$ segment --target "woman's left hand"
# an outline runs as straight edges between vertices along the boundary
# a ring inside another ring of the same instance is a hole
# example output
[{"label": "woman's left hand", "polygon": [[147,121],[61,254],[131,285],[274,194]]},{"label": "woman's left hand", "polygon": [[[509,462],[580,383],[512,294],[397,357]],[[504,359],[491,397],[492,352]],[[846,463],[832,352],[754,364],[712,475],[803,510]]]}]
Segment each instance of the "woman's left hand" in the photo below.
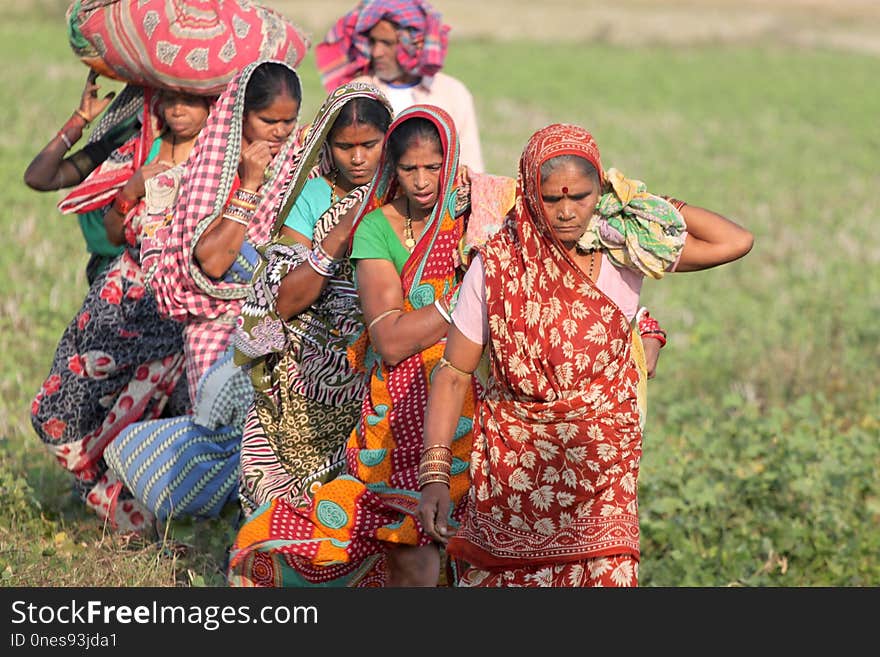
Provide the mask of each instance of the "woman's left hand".
[{"label": "woman's left hand", "polygon": [[421,495],[417,515],[422,525],[424,532],[435,541],[445,545],[451,537],[455,534],[454,530],[449,529],[446,523],[451,503],[449,487],[442,483],[431,483],[424,486],[421,490]]}]

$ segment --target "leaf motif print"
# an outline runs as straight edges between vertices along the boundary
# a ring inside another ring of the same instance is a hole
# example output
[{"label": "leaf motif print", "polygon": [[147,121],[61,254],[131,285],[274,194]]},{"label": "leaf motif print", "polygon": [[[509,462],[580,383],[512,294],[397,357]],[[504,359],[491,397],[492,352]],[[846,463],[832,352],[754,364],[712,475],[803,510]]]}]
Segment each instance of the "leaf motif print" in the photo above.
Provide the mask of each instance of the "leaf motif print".
[{"label": "leaf motif print", "polygon": [[598,345],[602,345],[607,344],[608,340],[607,332],[604,325],[600,322],[594,322],[585,336],[586,340]]},{"label": "leaf motif print", "polygon": [[566,271],[563,277],[563,281],[562,285],[567,289],[573,289],[577,286],[577,281],[571,271]]},{"label": "leaf motif print", "polygon": [[497,335],[499,340],[506,340],[508,336],[508,323],[501,317],[493,315],[489,319],[492,334]]},{"label": "leaf motif print", "polygon": [[507,451],[504,455],[503,459],[503,463],[509,467],[513,467],[518,465],[518,458],[516,453],[512,451]]},{"label": "leaf motif print", "polygon": [[522,509],[522,497],[523,496],[519,495],[512,494],[508,496],[507,501],[508,508],[515,513],[521,513]]},{"label": "leaf motif print", "polygon": [[559,482],[560,478],[559,471],[553,466],[547,466],[543,471],[541,476],[541,480],[545,482],[550,484]]},{"label": "leaf motif print", "polygon": [[573,494],[563,491],[559,491],[556,496],[557,502],[561,507],[565,508],[571,506],[575,502],[576,498]]},{"label": "leaf motif print", "polygon": [[508,429],[508,434],[511,439],[520,442],[524,442],[529,439],[530,435],[528,430],[522,426],[518,424],[511,424]]},{"label": "leaf motif print", "polygon": [[576,334],[578,329],[578,325],[576,321],[570,318],[565,318],[562,323],[562,327],[563,331],[568,338],[572,338]]},{"label": "leaf motif print", "polygon": [[529,491],[533,486],[532,479],[528,472],[522,468],[515,469],[508,479],[508,484],[513,490],[520,491]]},{"label": "leaf motif print", "polygon": [[547,511],[552,503],[555,496],[552,487],[548,485],[546,485],[532,491],[529,495],[529,499],[532,505],[542,511]]},{"label": "leaf motif print", "polygon": [[586,306],[579,300],[574,300],[569,307],[569,313],[571,317],[577,320],[583,319],[588,315],[588,311]]},{"label": "leaf motif print", "polygon": [[509,523],[512,528],[524,531],[529,531],[530,528],[527,522],[521,517],[517,515],[511,515],[509,521]]},{"label": "leaf motif print", "polygon": [[[570,341],[566,341],[562,346],[563,356],[569,361],[574,358],[574,346]],[[570,362],[564,363],[570,367],[572,366]],[[564,387],[568,387],[567,385]]]},{"label": "leaf motif print", "polygon": [[615,584],[621,587],[626,587],[631,586],[634,582],[634,572],[632,563],[629,561],[624,561],[616,566],[613,571],[611,577]]},{"label": "leaf motif print", "polygon": [[567,468],[562,471],[562,475],[563,483],[571,488],[576,488],[578,484],[578,479],[576,474],[571,468]]},{"label": "leaf motif print", "polygon": [[636,494],[637,484],[635,475],[631,472],[627,472],[620,480],[620,486],[625,493],[632,495]]},{"label": "leaf motif print", "polygon": [[527,300],[525,306],[523,316],[527,326],[534,327],[538,322],[540,318],[541,310],[540,304],[532,300]]},{"label": "leaf motif print", "polygon": [[600,508],[599,516],[604,517],[610,517],[621,514],[619,509],[616,505],[606,504]]},{"label": "leaf motif print", "polygon": [[477,499],[480,501],[486,501],[489,497],[489,489],[487,483],[483,482],[479,487],[477,491]]},{"label": "leaf motif print", "polygon": [[538,533],[547,536],[552,536],[556,531],[556,525],[552,518],[545,517],[540,519],[534,523],[534,530]]},{"label": "leaf motif print", "polygon": [[568,461],[578,464],[581,464],[586,458],[587,452],[587,448],[581,445],[567,448],[565,452],[565,456]]},{"label": "leaf motif print", "polygon": [[[565,389],[569,389],[572,386],[574,378],[574,373],[573,368],[570,362],[564,362],[554,368],[554,372],[558,381],[559,386]],[[570,342],[565,344],[570,346]]]},{"label": "leaf motif print", "polygon": [[606,462],[610,462],[617,458],[619,452],[618,451],[615,445],[607,443],[602,443],[598,445],[598,451],[599,458]]},{"label": "leaf motif print", "polygon": [[578,430],[577,425],[573,424],[574,423],[559,422],[556,427],[556,433],[563,444],[567,444],[571,439],[577,436]]},{"label": "leaf motif print", "polygon": [[574,519],[569,512],[560,512],[559,515],[558,522],[560,529],[569,528],[572,524]]},{"label": "leaf motif print", "polygon": [[535,452],[529,451],[520,454],[520,462],[522,466],[531,470],[535,468],[536,462],[536,456]]},{"label": "leaf motif print", "polygon": [[562,342],[562,338],[558,328],[554,326],[549,332],[549,340],[551,347],[557,348]]},{"label": "leaf motif print", "polygon": [[493,445],[490,449],[489,454],[489,458],[492,465],[497,465],[499,461],[500,457],[500,449],[497,445]]},{"label": "leaf motif print", "polygon": [[601,316],[604,323],[610,323],[615,311],[615,307],[611,305],[603,305],[600,311]]},{"label": "leaf motif print", "polygon": [[545,461],[552,461],[559,454],[559,448],[554,444],[545,440],[534,440],[533,447],[538,450],[539,456]]},{"label": "leaf motif print", "polygon": [[592,510],[594,503],[592,499],[581,503],[577,506],[576,513],[577,517],[582,518],[588,517],[592,515]]},{"label": "leaf motif print", "polygon": [[560,300],[556,297],[551,297],[543,309],[542,322],[545,326],[555,325],[562,311],[562,305]]},{"label": "leaf motif print", "polygon": [[[597,374],[605,369],[610,359],[610,358],[606,350],[601,350],[596,356],[594,360],[593,367],[593,372]],[[605,392],[602,392],[603,397]]]},{"label": "leaf motif print", "polygon": [[585,578],[585,569],[579,564],[574,564],[569,571],[568,576],[568,583],[570,587],[577,587],[582,586]]},{"label": "leaf motif print", "polygon": [[578,372],[585,372],[588,370],[590,363],[590,357],[588,353],[582,351],[575,355],[574,362],[576,368]]}]

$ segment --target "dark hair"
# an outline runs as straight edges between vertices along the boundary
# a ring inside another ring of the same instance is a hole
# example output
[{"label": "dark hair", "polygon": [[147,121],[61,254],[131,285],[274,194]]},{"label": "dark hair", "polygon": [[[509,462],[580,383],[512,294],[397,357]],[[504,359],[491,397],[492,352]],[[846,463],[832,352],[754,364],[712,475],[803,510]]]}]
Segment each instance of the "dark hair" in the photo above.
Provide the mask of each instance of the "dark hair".
[{"label": "dark hair", "polygon": [[543,163],[540,168],[540,180],[543,181],[559,168],[565,164],[571,164],[575,166],[583,176],[592,178],[594,184],[598,185],[600,178],[599,173],[594,165],[588,160],[582,156],[571,154],[565,154],[550,158]]},{"label": "dark hair", "polygon": [[355,125],[368,125],[374,127],[385,134],[391,122],[391,114],[384,104],[374,98],[358,97],[346,103],[339,112],[331,129],[331,136],[336,130]]},{"label": "dark hair", "polygon": [[415,117],[399,124],[387,139],[387,154],[390,161],[395,167],[406,150],[415,142],[421,140],[430,141],[437,145],[438,149],[443,150],[439,131],[433,122],[423,117]]},{"label": "dark hair", "polygon": [[244,110],[248,112],[262,110],[268,107],[279,97],[286,93],[298,103],[301,103],[302,95],[301,86],[298,78],[294,71],[288,67],[276,62],[264,62],[253,70],[246,88]]}]

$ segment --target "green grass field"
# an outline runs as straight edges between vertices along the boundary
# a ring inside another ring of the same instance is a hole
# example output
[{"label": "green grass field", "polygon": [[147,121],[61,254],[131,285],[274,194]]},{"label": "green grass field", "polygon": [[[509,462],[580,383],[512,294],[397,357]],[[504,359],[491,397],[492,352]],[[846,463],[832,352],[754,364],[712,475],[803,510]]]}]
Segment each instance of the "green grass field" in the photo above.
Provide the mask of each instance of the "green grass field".
[{"label": "green grass field", "polygon": [[[880,93],[877,56],[751,38],[744,43],[623,46],[601,41],[492,41],[476,36],[455,41],[445,68],[465,81],[475,95],[488,167],[494,173],[513,175],[521,148],[534,130],[552,121],[573,121],[591,129],[602,149],[603,162],[647,182],[651,189],[718,210],[755,232],[755,247],[745,259],[707,272],[675,275],[644,284],[643,299],[670,334],[656,377],[649,385],[650,406],[640,481],[642,532],[641,586],[880,586],[880,286],[880,247],[871,241],[870,227],[880,216]],[[11,586],[223,586],[222,564],[234,517],[173,526],[170,538],[193,546],[186,552],[118,539],[71,498],[68,477],[52,461],[29,425],[29,404],[50,365],[56,342],[85,295],[85,252],[75,219],[57,213],[58,194],[33,192],[21,182],[26,165],[75,108],[86,70],[71,54],[64,35],[63,4],[45,0],[0,26],[4,98],[0,139],[2,303],[0,345],[0,584]],[[300,65],[305,86],[303,118],[308,120],[323,99],[311,54]]]}]

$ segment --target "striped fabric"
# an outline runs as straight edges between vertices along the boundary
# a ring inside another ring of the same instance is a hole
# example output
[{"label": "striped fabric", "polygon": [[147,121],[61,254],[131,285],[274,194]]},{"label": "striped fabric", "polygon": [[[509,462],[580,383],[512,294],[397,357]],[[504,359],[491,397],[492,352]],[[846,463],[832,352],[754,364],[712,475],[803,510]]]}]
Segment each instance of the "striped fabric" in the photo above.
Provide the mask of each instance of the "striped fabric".
[{"label": "striped fabric", "polygon": [[223,507],[237,496],[240,434],[234,427],[223,427],[213,430],[195,424],[188,415],[170,419],[136,423],[127,429],[105,454],[108,465],[125,483],[135,496],[163,522],[172,517],[213,517],[219,514]]}]

